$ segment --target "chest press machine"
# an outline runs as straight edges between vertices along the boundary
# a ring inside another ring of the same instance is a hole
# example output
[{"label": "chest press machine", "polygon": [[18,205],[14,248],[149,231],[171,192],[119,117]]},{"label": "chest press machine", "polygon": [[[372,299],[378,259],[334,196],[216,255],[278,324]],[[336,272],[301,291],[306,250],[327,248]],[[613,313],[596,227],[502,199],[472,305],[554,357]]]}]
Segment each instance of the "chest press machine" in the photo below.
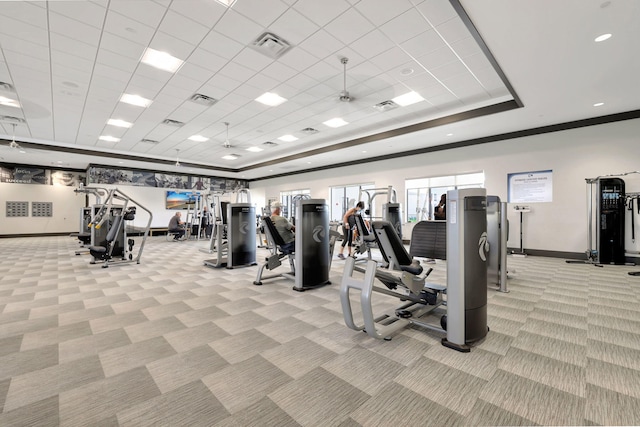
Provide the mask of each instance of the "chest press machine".
[{"label": "chest press machine", "polygon": [[[469,344],[484,338],[487,333],[487,275],[486,254],[488,250],[486,208],[486,193],[484,189],[449,190],[448,201],[450,210],[447,222],[447,251],[448,269],[446,286],[425,282],[432,269],[425,271],[418,261],[408,254],[392,224],[386,221],[373,221],[372,227],[382,255],[389,264],[389,269],[378,269],[376,261],[368,260],[365,269],[356,267],[353,257],[346,260],[340,295],[345,323],[349,328],[359,331],[364,331],[373,338],[389,340],[393,334],[410,325],[416,325],[427,329],[446,333],[446,337],[442,339],[442,345],[463,352],[470,352]],[[373,314],[372,299],[374,292],[394,296],[406,302],[392,312],[377,316]],[[350,297],[350,290],[359,292],[363,323],[358,325],[354,319]],[[447,311],[440,319],[440,326],[430,321],[429,315],[441,313],[445,306]],[[354,278],[354,271],[364,272],[364,278]],[[384,284],[386,288],[376,286],[376,280]],[[401,270],[401,275],[394,274],[389,270]]]}]

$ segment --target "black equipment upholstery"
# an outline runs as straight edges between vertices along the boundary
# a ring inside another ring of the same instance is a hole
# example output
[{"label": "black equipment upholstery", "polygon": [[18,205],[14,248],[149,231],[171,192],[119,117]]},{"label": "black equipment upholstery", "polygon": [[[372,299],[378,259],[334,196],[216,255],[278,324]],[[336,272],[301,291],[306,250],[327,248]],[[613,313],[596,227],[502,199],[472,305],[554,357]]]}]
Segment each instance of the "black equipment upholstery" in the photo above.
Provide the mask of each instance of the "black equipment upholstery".
[{"label": "black equipment upholstery", "polygon": [[106,239],[106,246],[93,246],[89,247],[90,254],[95,258],[100,259],[105,259],[108,255],[108,251],[110,246],[116,238],[118,232],[120,228],[123,217],[121,216],[115,216],[112,224],[107,234]]},{"label": "black equipment upholstery", "polygon": [[388,251],[381,251],[387,262],[389,258],[393,258],[396,265],[403,271],[416,275],[422,273],[423,269],[418,260],[414,260],[404,247],[399,237],[395,228],[387,221],[373,221],[372,226],[377,240],[379,248],[383,249],[382,239],[386,239],[388,242],[392,253],[385,253]]},{"label": "black equipment upholstery", "polygon": [[274,243],[278,246],[283,253],[287,255],[291,254],[295,251],[291,250],[286,251],[281,248],[286,244],[277,230],[273,222],[269,216],[263,216],[263,222],[266,226],[272,238]]},{"label": "black equipment upholstery", "polygon": [[419,221],[413,228],[410,247],[409,251],[412,256],[437,259],[446,260],[446,221]]}]

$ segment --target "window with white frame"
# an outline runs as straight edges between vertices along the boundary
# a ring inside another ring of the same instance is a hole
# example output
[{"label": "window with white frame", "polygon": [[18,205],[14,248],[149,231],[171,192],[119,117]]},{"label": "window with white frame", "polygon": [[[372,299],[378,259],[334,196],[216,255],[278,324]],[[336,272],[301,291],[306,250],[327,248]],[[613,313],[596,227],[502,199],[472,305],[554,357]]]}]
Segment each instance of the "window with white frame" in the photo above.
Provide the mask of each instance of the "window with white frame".
[{"label": "window with white frame", "polygon": [[295,210],[294,202],[302,197],[309,198],[310,194],[310,189],[301,189],[297,190],[281,191],[280,194],[280,201],[282,205],[282,216],[290,219],[291,217],[295,215],[294,208]]},{"label": "window with white frame", "polygon": [[406,196],[406,216],[407,222],[416,222],[424,220],[430,220],[434,218],[434,211],[440,200],[442,194],[446,194],[448,190],[468,188],[479,188],[484,186],[484,172],[434,177],[405,180]]},{"label": "window with white frame", "polygon": [[360,193],[360,189],[369,190],[375,188],[375,184],[369,183],[363,184],[356,184],[345,186],[336,186],[330,188],[331,199],[330,204],[331,202],[331,221],[342,221],[342,219],[347,210],[355,206],[359,200],[358,199]]}]

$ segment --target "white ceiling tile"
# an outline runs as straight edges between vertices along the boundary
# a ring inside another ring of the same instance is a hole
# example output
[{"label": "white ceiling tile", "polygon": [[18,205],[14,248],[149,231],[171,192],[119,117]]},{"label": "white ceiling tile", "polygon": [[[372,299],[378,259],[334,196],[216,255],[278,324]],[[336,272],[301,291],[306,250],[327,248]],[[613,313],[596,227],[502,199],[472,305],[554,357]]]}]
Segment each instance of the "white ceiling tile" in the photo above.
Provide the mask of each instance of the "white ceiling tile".
[{"label": "white ceiling tile", "polygon": [[407,0],[396,0],[392,1],[384,0],[362,0],[355,5],[356,9],[371,22],[376,26],[380,26],[397,16],[403,13],[414,6]]},{"label": "white ceiling tile", "polygon": [[372,63],[380,69],[386,71],[394,68],[398,65],[395,64],[402,64],[407,62],[413,59],[407,55],[403,50],[397,47],[394,47],[370,59],[371,64]]},{"label": "white ceiling tile", "polygon": [[127,82],[126,93],[135,94],[141,95],[142,93],[149,94],[153,100],[153,95],[157,94],[167,84],[168,80],[163,81],[152,79],[137,73]]},{"label": "white ceiling tile", "polygon": [[210,30],[208,27],[173,11],[169,10],[160,24],[158,30],[188,43],[192,45],[198,45]]},{"label": "white ceiling tile", "polygon": [[[85,43],[81,40],[77,40],[57,33],[50,33],[50,40],[51,48],[59,51],[68,53],[76,57],[91,61],[94,61],[99,47]],[[103,38],[104,40],[104,33]]]},{"label": "white ceiling tile", "polygon": [[424,55],[418,57],[417,60],[425,69],[430,70],[436,67],[453,62],[459,62],[458,58],[455,54],[449,47],[446,46],[437,50]]},{"label": "white ceiling tile", "polygon": [[416,6],[420,10],[433,26],[439,25],[453,18],[457,18],[457,13],[448,1],[434,0],[426,0]]},{"label": "white ceiling tile", "polygon": [[49,57],[49,51],[48,47],[15,37],[7,36],[2,36],[1,41],[3,50],[25,55],[33,57],[41,60],[48,61]]},{"label": "white ceiling tile", "polygon": [[258,94],[261,95],[263,92],[272,91],[279,85],[279,80],[277,80],[260,73],[247,80],[246,84],[254,87],[259,89],[262,93]]},{"label": "white ceiling tile", "polygon": [[279,63],[280,62],[298,71],[302,71],[308,68],[318,62],[317,58],[305,51],[303,48],[294,48],[279,59]]},{"label": "white ceiling tile", "polygon": [[185,63],[180,69],[177,74],[183,76],[193,79],[201,83],[206,81],[215,73],[208,69],[195,65],[189,63]]},{"label": "white ceiling tile", "polygon": [[342,43],[326,31],[321,29],[302,42],[299,46],[319,59],[323,59],[333,54],[343,48],[344,48],[344,44]]},{"label": "white ceiling tile", "polygon": [[224,76],[240,81],[245,81],[252,77],[257,73],[255,71],[238,64],[234,63],[228,63],[221,69],[220,69],[218,73]]},{"label": "white ceiling tile", "polygon": [[56,33],[75,39],[81,40],[85,43],[96,46],[98,46],[100,41],[101,30],[92,26],[53,12],[49,14],[49,23],[51,32]]},{"label": "white ceiling tile", "polygon": [[108,50],[100,49],[97,56],[96,61],[98,63],[108,65],[112,67],[126,72],[130,74],[134,72],[139,64],[138,60],[123,56]]},{"label": "white ceiling tile", "polygon": [[[264,31],[263,27],[231,9],[224,14],[215,26],[216,31],[224,34],[228,37],[244,46],[248,45]],[[212,50],[212,52],[217,53],[217,52]]]},{"label": "white ceiling tile", "polygon": [[[116,12],[122,16],[126,16],[127,18],[152,28],[156,28],[162,19],[167,9],[167,5],[161,5],[156,2],[148,0],[137,0],[133,1],[129,0],[110,0],[109,5],[110,12]],[[128,27],[134,29],[140,28],[134,24],[133,26]],[[175,3],[182,3],[185,1],[183,0]]]},{"label": "white ceiling tile", "polygon": [[96,63],[94,69],[94,76],[98,76],[108,78],[113,80],[119,82],[126,84],[131,78],[130,74],[124,71],[117,69],[105,64]]},{"label": "white ceiling tile", "polygon": [[298,73],[290,67],[277,61],[272,63],[261,71],[261,74],[284,82]]},{"label": "white ceiling tile", "polygon": [[201,48],[196,48],[192,53],[188,59],[189,63],[206,69],[213,73],[217,72],[223,66],[227,63],[227,60],[215,54]]},{"label": "white ceiling tile", "polygon": [[422,33],[431,29],[430,25],[418,11],[414,9],[409,9],[404,13],[396,17],[384,24],[380,27],[381,31],[393,41],[400,44]]},{"label": "white ceiling tile", "polygon": [[[104,31],[134,42],[140,45],[147,46],[151,40],[156,31],[154,27],[148,26],[127,17],[122,14],[109,10],[104,27]],[[136,4],[139,2],[133,2],[127,1],[127,4],[131,3]]]},{"label": "white ceiling tile", "polygon": [[406,50],[407,53],[414,57],[418,57],[435,51],[447,47],[444,41],[440,36],[436,30],[431,29],[401,43],[402,48]]},{"label": "white ceiling tile", "polygon": [[[85,92],[91,81],[91,73],[78,71],[70,68],[63,65],[54,63],[51,68],[52,72],[52,80],[54,84],[61,85],[61,87],[71,92],[79,93],[81,92]],[[73,87],[74,84],[79,86],[77,87]]]},{"label": "white ceiling tile", "polygon": [[441,36],[448,41],[449,44],[451,44],[468,37],[470,37],[470,33],[460,18],[455,18],[441,24],[436,27]]},{"label": "white ceiling tile", "polygon": [[245,43],[239,43],[224,35],[216,31],[212,31],[203,39],[199,47],[226,59],[230,59],[234,57],[245,47]]},{"label": "white ceiling tile", "polygon": [[[39,27],[21,22],[4,15],[0,15],[0,34],[7,35],[32,42],[44,46],[49,46],[49,38],[47,30]],[[7,2],[6,2],[1,4],[12,4]]]},{"label": "white ceiling tile", "polygon": [[91,26],[95,28],[102,29],[105,18],[106,12],[105,8],[94,3],[88,2],[81,2],[56,1],[48,3],[49,11],[83,23]]},{"label": "white ceiling tile", "polygon": [[432,74],[427,72],[423,72],[410,76],[406,79],[400,81],[409,89],[416,91],[422,95],[421,90],[422,88],[429,87],[433,85],[439,84],[439,82]]},{"label": "white ceiling tile", "polygon": [[494,69],[490,62],[483,53],[479,53],[474,55],[469,56],[463,59],[463,61],[471,70],[475,71],[487,68]]},{"label": "white ceiling tile", "polygon": [[188,58],[195,48],[195,45],[183,41],[163,32],[156,32],[149,45],[149,47],[159,51],[166,52],[175,57],[184,61]]},{"label": "white ceiling tile", "polygon": [[253,70],[259,72],[269,65],[274,63],[274,59],[266,56],[250,48],[244,48],[234,59],[234,61],[241,65],[245,67]]},{"label": "white ceiling tile", "polygon": [[359,38],[351,44],[351,48],[359,53],[366,58],[371,58],[395,46],[395,44],[385,35],[380,30],[376,29]]},{"label": "white ceiling tile", "polygon": [[224,13],[228,9],[215,1],[187,0],[182,0],[180,1],[166,2],[171,4],[170,9],[182,15],[210,28],[212,28]]},{"label": "white ceiling tile", "polygon": [[307,17],[320,27],[322,27],[350,8],[349,3],[344,0],[324,0],[321,2],[314,0],[300,0],[294,4],[294,8],[303,15]]},{"label": "white ceiling tile", "polygon": [[173,87],[182,88],[191,92],[194,93],[200,88],[201,84],[199,81],[190,78],[182,75],[176,74],[178,75],[174,75],[169,84]]},{"label": "white ceiling tile", "polygon": [[293,45],[297,45],[317,31],[320,27],[298,12],[293,9],[289,9],[271,25],[270,30],[274,31],[279,36],[284,38],[289,43]]},{"label": "white ceiling tile", "polygon": [[331,64],[326,61],[321,61],[308,68],[303,73],[318,82],[329,82],[337,80],[342,83],[343,77],[343,72],[341,68],[337,68],[337,65],[342,66],[337,58],[334,65]]},{"label": "white ceiling tile", "polygon": [[272,0],[268,1],[260,0],[243,0],[234,4],[233,9],[237,12],[241,14],[265,28],[269,28],[271,24],[285,12],[288,6],[280,0]]},{"label": "white ceiling tile", "polygon": [[[14,63],[19,64],[23,67],[26,68],[43,73],[49,74],[49,66],[48,61],[42,60],[28,55],[6,50],[4,53],[6,59],[9,64]],[[15,72],[12,66],[10,69],[13,75]]]},{"label": "white ceiling tile", "polygon": [[45,8],[40,7],[36,4],[23,1],[14,1],[12,2],[0,2],[0,15],[8,17],[12,20],[16,20],[26,24],[36,26],[42,29],[48,30],[47,13]]},{"label": "white ceiling tile", "polygon": [[440,67],[437,67],[429,70],[437,79],[444,80],[460,74],[468,74],[468,69],[462,62],[458,61],[454,61],[446,64]]},{"label": "white ceiling tile", "polygon": [[203,87],[207,87],[216,88],[222,93],[229,93],[234,90],[238,87],[243,83],[231,77],[224,76],[220,73],[216,73]]},{"label": "white ceiling tile", "polygon": [[102,39],[100,45],[100,50],[107,50],[111,52],[114,52],[125,57],[139,61],[143,55],[146,47],[137,43],[110,33],[104,32],[102,35]]},{"label": "white ceiling tile", "polygon": [[349,44],[359,39],[376,28],[359,13],[355,9],[350,9],[325,26],[325,29],[344,44]]}]

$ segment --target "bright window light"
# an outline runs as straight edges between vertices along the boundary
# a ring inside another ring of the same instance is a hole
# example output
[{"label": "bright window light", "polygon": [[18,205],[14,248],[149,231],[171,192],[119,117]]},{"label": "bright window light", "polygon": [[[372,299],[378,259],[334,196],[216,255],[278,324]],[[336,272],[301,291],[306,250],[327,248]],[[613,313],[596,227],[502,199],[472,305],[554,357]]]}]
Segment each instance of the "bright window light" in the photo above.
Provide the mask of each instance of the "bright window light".
[{"label": "bright window light", "polygon": [[230,154],[228,155],[222,156],[222,159],[229,160],[235,160],[239,158],[239,156],[234,154]]},{"label": "bright window light", "polygon": [[126,128],[130,128],[134,125],[132,123],[128,122],[118,119],[109,119],[107,123],[109,125]]},{"label": "bright window light", "polygon": [[120,140],[120,138],[118,138],[106,135],[103,135],[99,137],[99,141],[100,140],[108,142],[119,142]]},{"label": "bright window light", "polygon": [[120,97],[120,101],[131,105],[143,107],[148,107],[151,105],[152,101],[150,100],[137,95],[127,94],[123,94],[121,98]]},{"label": "bright window light", "polygon": [[265,105],[272,106],[277,106],[287,101],[288,100],[274,93],[267,92],[255,99],[257,101]]},{"label": "bright window light", "polygon": [[175,73],[180,67],[180,66],[185,62],[165,52],[159,51],[149,48],[147,48],[142,58],[141,62],[159,69],[170,72]]},{"label": "bright window light", "polygon": [[0,96],[0,105],[18,108],[20,108],[20,104],[17,101],[6,97]]},{"label": "bright window light", "polygon": [[298,138],[292,135],[284,135],[278,138],[277,139],[282,141],[285,142],[292,142],[298,140]]},{"label": "bright window light", "polygon": [[418,102],[424,101],[424,98],[416,92],[412,91],[403,95],[393,98],[392,101],[401,106],[406,106],[411,105]]},{"label": "bright window light", "polygon": [[607,34],[603,34],[599,36],[594,39],[595,42],[599,42],[604,41],[608,39],[613,35],[608,33]]},{"label": "bright window light", "polygon": [[263,149],[259,147],[253,146],[248,148],[247,147],[246,151],[255,152],[259,152],[263,151]]},{"label": "bright window light", "polygon": [[194,136],[190,136],[188,139],[195,142],[204,142],[209,140],[209,138],[199,135],[192,135]]},{"label": "bright window light", "polygon": [[335,128],[343,126],[349,124],[341,118],[334,118],[327,121],[323,122],[323,124],[329,127]]}]

